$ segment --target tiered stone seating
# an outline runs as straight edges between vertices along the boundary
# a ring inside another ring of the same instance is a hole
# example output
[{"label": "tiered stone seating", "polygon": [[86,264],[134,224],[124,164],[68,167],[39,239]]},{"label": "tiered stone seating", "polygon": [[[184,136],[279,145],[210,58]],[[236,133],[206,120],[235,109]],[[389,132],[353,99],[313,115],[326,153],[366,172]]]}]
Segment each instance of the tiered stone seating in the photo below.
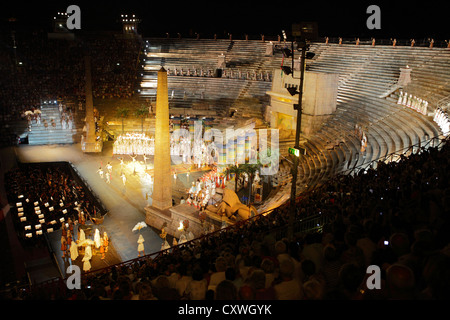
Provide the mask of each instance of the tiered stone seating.
[{"label": "tiered stone seating", "polygon": [[[306,70],[340,74],[336,110],[324,123],[322,128],[308,137],[304,137],[307,154],[300,162],[298,184],[300,188],[318,183],[335,173],[369,163],[393,152],[408,148],[439,134],[439,129],[432,119],[396,103],[398,91],[394,89],[391,95],[383,96],[397,81],[402,67],[409,65],[412,69],[412,81],[405,90],[428,101],[430,111],[436,102],[450,94],[448,69],[449,65],[449,50],[436,48],[377,46],[364,45],[311,43],[310,50],[316,54],[314,58],[306,61]],[[255,75],[271,73],[274,68],[279,68],[281,64],[290,65],[291,61],[286,60],[278,50],[271,56],[265,56],[267,42],[240,40],[149,39],[149,52],[145,67],[150,71],[157,71],[162,64],[169,69],[184,70],[184,76],[169,76],[169,94],[172,105],[188,107],[195,105],[205,105],[217,114],[217,118],[228,116],[229,110],[239,104],[237,116],[262,118],[262,108],[246,107],[245,99],[257,98],[262,105],[269,103],[265,93],[271,88],[271,81],[237,79],[237,73]],[[217,66],[218,54],[226,54],[226,76],[221,78],[185,76],[188,69],[214,70]],[[368,139],[368,147],[361,153],[361,142],[355,133],[355,125],[361,126]],[[156,77],[147,72],[148,78],[155,82],[152,94],[156,94]]]},{"label": "tiered stone seating", "polygon": [[[162,65],[169,70],[169,78],[168,78],[170,106],[188,108],[197,105],[207,106],[212,111],[223,117],[228,115],[230,108],[237,109],[239,117],[262,119],[262,105],[254,107],[249,107],[244,103],[238,103],[239,107],[234,106],[236,101],[248,99],[256,99],[263,102],[268,103],[266,92],[271,88],[271,82],[262,80],[270,78],[272,69],[263,68],[264,62],[265,43],[245,40],[208,40],[186,39],[152,39],[145,40],[147,56],[144,68],[144,86],[141,90],[143,96],[156,97],[156,73]],[[221,53],[226,55],[226,74],[219,78],[214,78],[214,72],[217,67],[218,57]],[[255,74],[261,80],[253,80]],[[241,79],[238,75],[241,70]],[[203,70],[203,76],[199,76]]]},{"label": "tiered stone seating", "polygon": [[[436,101],[449,91],[447,75],[444,70],[435,76],[437,70],[448,64],[448,52],[443,49],[437,49],[431,54],[428,48],[393,47],[381,46],[375,47],[367,46],[314,44],[310,49],[316,53],[316,57],[311,61],[307,61],[307,70],[340,74],[336,112],[327,120],[319,131],[308,137],[305,145],[309,154],[302,160],[299,179],[299,186],[313,182],[318,182],[330,174],[365,164],[396,151],[408,148],[440,133],[438,128],[430,119],[410,109],[396,104],[396,99],[391,97],[385,99],[379,97],[398,79],[400,67],[409,66],[417,71],[412,77],[412,81],[406,90],[421,92],[418,96],[425,97],[430,100],[430,95],[436,95]],[[363,127],[369,143],[365,153],[360,153],[360,140],[353,134],[356,123]],[[317,175],[310,175],[313,170]],[[328,153],[322,151],[329,149]],[[310,166],[320,165],[315,168]]]}]

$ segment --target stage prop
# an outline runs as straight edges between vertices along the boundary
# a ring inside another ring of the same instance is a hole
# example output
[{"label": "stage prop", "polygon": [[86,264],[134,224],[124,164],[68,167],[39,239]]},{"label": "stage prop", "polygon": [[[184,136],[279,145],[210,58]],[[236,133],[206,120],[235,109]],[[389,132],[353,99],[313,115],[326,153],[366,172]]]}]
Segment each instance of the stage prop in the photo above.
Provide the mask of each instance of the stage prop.
[{"label": "stage prop", "polygon": [[[179,239],[188,233],[192,233],[196,238],[204,234],[208,233],[233,225],[237,222],[247,219],[258,214],[255,207],[242,204],[234,191],[227,188],[217,188],[215,196],[216,204],[207,206],[206,210],[202,211],[193,205],[185,204],[177,205],[166,210],[162,210],[158,211],[149,206],[145,208],[146,214],[146,223],[160,231],[163,227],[165,232],[171,236]],[[186,221],[188,221],[188,231],[184,226]]]}]

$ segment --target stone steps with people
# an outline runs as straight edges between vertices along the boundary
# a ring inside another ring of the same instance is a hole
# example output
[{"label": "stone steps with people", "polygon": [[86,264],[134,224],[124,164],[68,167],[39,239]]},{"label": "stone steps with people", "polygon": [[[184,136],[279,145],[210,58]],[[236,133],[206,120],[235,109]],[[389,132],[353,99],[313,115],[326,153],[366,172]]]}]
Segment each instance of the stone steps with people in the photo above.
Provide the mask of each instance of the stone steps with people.
[{"label": "stone steps with people", "polygon": [[[28,132],[28,141],[30,145],[57,144],[72,144],[79,141],[81,129],[79,126],[81,121],[77,121],[72,114],[70,119],[62,121],[62,112],[60,112],[58,105],[54,104],[52,105],[45,105],[41,107],[41,118],[39,122],[33,121],[31,125],[31,131]],[[70,117],[69,112],[64,116]]]}]

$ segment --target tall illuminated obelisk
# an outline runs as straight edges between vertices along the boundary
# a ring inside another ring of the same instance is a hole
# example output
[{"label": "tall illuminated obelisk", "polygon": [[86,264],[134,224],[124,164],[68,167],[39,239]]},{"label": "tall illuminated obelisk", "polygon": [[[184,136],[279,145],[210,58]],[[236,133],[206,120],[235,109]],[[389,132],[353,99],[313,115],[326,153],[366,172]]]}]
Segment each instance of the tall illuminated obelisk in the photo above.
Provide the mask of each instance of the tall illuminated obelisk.
[{"label": "tall illuminated obelisk", "polygon": [[82,140],[82,150],[85,152],[102,152],[102,144],[96,142],[96,133],[94,117],[94,111],[92,91],[91,68],[91,60],[90,56],[86,55],[84,61],[85,59],[85,77],[86,81],[85,86],[86,121],[86,136]]},{"label": "tall illuminated obelisk", "polygon": [[155,136],[154,167],[154,179],[152,199],[152,207],[161,210],[169,209],[172,205],[172,182],[171,167],[170,144],[169,117],[168,88],[167,71],[163,67],[158,71],[157,84],[156,111]]}]

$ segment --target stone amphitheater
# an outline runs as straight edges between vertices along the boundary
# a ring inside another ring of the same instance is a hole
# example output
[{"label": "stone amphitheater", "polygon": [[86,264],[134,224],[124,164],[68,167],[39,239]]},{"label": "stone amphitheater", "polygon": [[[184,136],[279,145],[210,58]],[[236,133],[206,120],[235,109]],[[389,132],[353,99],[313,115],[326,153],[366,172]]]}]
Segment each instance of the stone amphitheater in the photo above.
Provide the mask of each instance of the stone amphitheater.
[{"label": "stone amphitheater", "polygon": [[[450,92],[450,50],[446,48],[415,46],[373,45],[369,42],[357,45],[353,42],[340,43],[311,42],[309,51],[315,53],[313,59],[306,60],[306,72],[330,73],[339,75],[337,93],[336,110],[324,121],[319,129],[302,137],[307,154],[301,157],[298,181],[298,190],[303,190],[322,181],[331,175],[357,168],[375,167],[378,160],[395,160],[399,154],[409,154],[416,151],[422,146],[432,145],[433,139],[444,133],[433,119],[436,108],[447,108]],[[170,108],[172,114],[187,113],[198,116],[214,116],[216,126],[227,127],[253,119],[257,128],[270,127],[264,114],[271,102],[267,92],[271,90],[274,71],[279,69],[286,62],[280,49],[267,54],[268,41],[247,40],[185,39],[149,38],[144,40],[144,56],[141,89],[141,98],[153,100],[156,94],[156,74],[161,66],[168,70]],[[294,146],[294,140],[289,138],[280,140],[281,164],[276,183],[282,185],[290,180],[289,158],[287,154],[287,146]],[[427,114],[422,114],[409,107],[397,103],[401,91],[428,101]],[[405,85],[399,85],[400,69],[407,66],[412,70],[410,82]],[[361,143],[354,126],[363,127],[368,143],[366,150],[361,153]],[[224,56],[224,67],[221,76],[214,75],[220,56]],[[287,45],[280,42],[269,43],[279,49]],[[229,117],[230,110],[236,110],[234,117]]]}]

